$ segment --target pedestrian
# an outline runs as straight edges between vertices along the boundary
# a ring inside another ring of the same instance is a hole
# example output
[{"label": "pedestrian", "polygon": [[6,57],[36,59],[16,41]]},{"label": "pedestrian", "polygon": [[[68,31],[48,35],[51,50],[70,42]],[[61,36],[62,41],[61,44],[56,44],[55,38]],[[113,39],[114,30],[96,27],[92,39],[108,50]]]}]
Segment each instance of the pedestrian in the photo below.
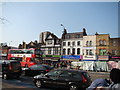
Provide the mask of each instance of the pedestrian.
[{"label": "pedestrian", "polygon": [[100,78],[99,79],[95,79],[91,84],[86,90],[105,90],[103,89],[109,86],[108,80],[107,82],[107,79],[104,79]]},{"label": "pedestrian", "polygon": [[120,69],[116,68],[113,68],[110,72],[110,78],[112,82],[109,87],[110,89],[111,90],[120,90]]}]

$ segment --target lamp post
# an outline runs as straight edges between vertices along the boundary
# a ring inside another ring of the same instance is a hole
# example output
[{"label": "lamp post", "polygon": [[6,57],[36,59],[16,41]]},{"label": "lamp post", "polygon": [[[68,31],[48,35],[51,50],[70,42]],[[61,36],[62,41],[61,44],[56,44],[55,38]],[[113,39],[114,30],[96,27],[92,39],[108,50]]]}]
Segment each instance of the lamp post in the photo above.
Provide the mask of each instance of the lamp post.
[{"label": "lamp post", "polygon": [[[60,52],[61,50],[61,56],[63,56],[63,44],[61,39]],[[63,24],[60,25],[63,27],[63,31],[62,38],[63,39],[65,31],[66,30]],[[62,57],[62,59],[63,59],[63,58]]]},{"label": "lamp post", "polygon": [[64,25],[62,23],[61,26],[65,29]]}]

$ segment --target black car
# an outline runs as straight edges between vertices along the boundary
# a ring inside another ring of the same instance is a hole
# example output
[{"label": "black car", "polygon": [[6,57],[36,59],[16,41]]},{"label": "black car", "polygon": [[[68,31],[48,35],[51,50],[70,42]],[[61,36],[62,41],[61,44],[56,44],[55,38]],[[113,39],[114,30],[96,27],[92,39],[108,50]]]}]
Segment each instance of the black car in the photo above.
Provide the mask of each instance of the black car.
[{"label": "black car", "polygon": [[54,68],[48,65],[36,64],[34,65],[33,65],[23,70],[25,76],[33,76],[38,75],[42,73],[44,74],[48,72]]},{"label": "black car", "polygon": [[0,66],[1,70],[0,68],[0,74],[1,74],[3,79],[17,78],[19,78],[20,77],[22,73],[22,69],[19,61],[15,60],[0,60]]},{"label": "black car", "polygon": [[91,83],[92,81],[89,75],[86,71],[76,70],[60,69],[56,69],[58,70],[53,70],[43,75],[44,74],[40,75],[34,76],[33,81],[36,87],[40,88],[43,87],[51,87],[58,88],[62,88],[70,90],[83,90],[87,88]]}]

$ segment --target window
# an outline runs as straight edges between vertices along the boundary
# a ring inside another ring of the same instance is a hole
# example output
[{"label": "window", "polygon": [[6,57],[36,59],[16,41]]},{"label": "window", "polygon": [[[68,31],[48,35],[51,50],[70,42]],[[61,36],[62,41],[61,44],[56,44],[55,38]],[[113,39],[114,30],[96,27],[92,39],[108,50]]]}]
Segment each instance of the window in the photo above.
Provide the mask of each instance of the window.
[{"label": "window", "polygon": [[77,54],[80,54],[80,48],[77,48]]},{"label": "window", "polygon": [[103,41],[103,45],[106,45],[106,41],[104,39]]},{"label": "window", "polygon": [[65,56],[66,52],[66,49],[63,49],[63,53]]},{"label": "window", "polygon": [[102,55],[107,55],[106,50],[104,49],[99,49],[99,54]]},{"label": "window", "polygon": [[63,46],[66,46],[66,42],[63,42]]},{"label": "window", "polygon": [[67,53],[69,56],[70,52],[70,48],[69,47]]},{"label": "window", "polygon": [[99,45],[102,45],[103,44],[102,40],[99,40]]},{"label": "window", "polygon": [[76,38],[80,38],[80,35],[78,34],[77,33]]},{"label": "window", "polygon": [[61,74],[63,72],[59,70],[51,70],[51,71],[46,74],[46,75],[51,76],[57,76]]},{"label": "window", "polygon": [[70,46],[70,42],[68,42],[68,46]]},{"label": "window", "polygon": [[99,40],[99,45],[106,45],[106,40]]},{"label": "window", "polygon": [[48,54],[51,54],[51,48],[48,48]]},{"label": "window", "polygon": [[52,40],[48,40],[48,44],[52,44]]},{"label": "window", "polygon": [[74,56],[75,52],[75,48],[72,49],[73,53],[72,53]]},{"label": "window", "polygon": [[67,71],[63,71],[60,75],[62,77],[67,77],[72,75],[72,73]]},{"label": "window", "polygon": [[92,41],[90,41],[89,46],[92,46]]},{"label": "window", "polygon": [[116,45],[116,41],[114,39],[112,42],[113,47],[114,46]]},{"label": "window", "polygon": [[90,50],[89,53],[89,55],[93,55],[92,52],[92,50]]},{"label": "window", "polygon": [[86,46],[88,46],[88,41],[86,41]]},{"label": "window", "polygon": [[75,46],[75,42],[73,40],[72,45]]},{"label": "window", "polygon": [[78,40],[77,45],[80,46],[80,41],[79,42]]},{"label": "window", "polygon": [[67,39],[70,39],[70,35],[67,35]]},{"label": "window", "polygon": [[116,50],[112,50],[112,55],[116,55],[117,53],[117,51]]},{"label": "window", "polygon": [[58,54],[58,48],[55,48],[55,54]]},{"label": "window", "polygon": [[86,55],[90,54],[89,53],[88,49],[87,51],[86,49]]}]

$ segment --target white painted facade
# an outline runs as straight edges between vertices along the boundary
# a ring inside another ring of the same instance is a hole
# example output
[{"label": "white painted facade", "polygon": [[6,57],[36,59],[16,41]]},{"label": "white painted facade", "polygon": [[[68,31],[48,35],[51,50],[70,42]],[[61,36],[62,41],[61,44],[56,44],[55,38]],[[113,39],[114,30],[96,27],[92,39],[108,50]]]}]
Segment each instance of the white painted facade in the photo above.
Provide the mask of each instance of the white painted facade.
[{"label": "white painted facade", "polygon": [[96,54],[96,35],[89,35],[87,36],[83,36],[83,60],[96,60],[97,59]]},{"label": "white painted facade", "polygon": [[[62,50],[61,50],[62,55],[70,55],[73,54],[73,52],[74,52],[74,55],[82,55],[84,53],[82,52],[83,40],[82,38],[75,38],[75,39],[66,39],[62,41],[62,48],[61,48]],[[75,49],[75,52],[72,50]],[[66,45],[63,44],[66,43]],[[64,50],[65,50],[65,53],[64,53]],[[79,48],[79,51],[78,51]],[[73,44],[73,43],[75,43]],[[80,43],[79,42],[80,42]],[[69,44],[70,43],[70,44]],[[79,43],[79,44],[78,44]]]}]

